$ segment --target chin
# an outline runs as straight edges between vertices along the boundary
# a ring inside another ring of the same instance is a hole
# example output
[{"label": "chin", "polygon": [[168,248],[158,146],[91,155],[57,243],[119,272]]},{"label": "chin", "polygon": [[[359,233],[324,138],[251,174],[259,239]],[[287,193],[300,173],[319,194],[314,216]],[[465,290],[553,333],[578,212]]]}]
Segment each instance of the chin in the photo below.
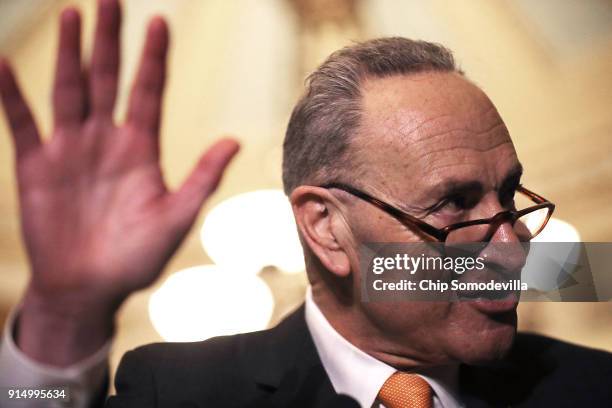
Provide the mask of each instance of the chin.
[{"label": "chin", "polygon": [[453,337],[448,339],[451,350],[449,354],[453,356],[455,360],[468,365],[482,365],[502,359],[510,350],[517,334],[516,324],[517,320],[516,311],[506,313],[502,316],[479,316],[479,319],[473,320],[468,324],[462,325],[458,330],[453,333]]}]

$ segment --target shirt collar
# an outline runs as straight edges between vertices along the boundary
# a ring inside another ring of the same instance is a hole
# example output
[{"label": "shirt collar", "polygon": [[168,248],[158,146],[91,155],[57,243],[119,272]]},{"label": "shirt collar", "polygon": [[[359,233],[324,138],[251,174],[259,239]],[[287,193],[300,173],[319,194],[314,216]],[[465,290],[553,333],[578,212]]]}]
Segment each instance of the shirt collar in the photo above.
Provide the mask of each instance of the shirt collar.
[{"label": "shirt collar", "polygon": [[[363,407],[372,407],[383,384],[397,370],[383,362],[378,360],[359,349],[339,334],[330,324],[314,301],[309,287],[306,294],[305,307],[305,319],[324,368],[336,392],[340,394],[345,394],[355,399]],[[458,379],[458,366],[434,367],[418,374],[429,383],[434,392],[434,406],[446,408],[461,407],[457,397]]]}]

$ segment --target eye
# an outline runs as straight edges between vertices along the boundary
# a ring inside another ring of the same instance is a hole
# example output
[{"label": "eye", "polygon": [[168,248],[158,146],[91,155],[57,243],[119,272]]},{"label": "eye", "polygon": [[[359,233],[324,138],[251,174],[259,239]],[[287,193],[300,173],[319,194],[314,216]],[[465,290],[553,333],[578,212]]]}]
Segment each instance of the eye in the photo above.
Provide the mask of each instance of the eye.
[{"label": "eye", "polygon": [[470,208],[476,204],[471,201],[469,198],[464,195],[454,195],[445,198],[441,201],[433,208],[431,212],[442,212],[446,213],[455,214]]},{"label": "eye", "polygon": [[514,209],[515,205],[515,196],[518,189],[521,185],[520,184],[512,188],[500,193],[499,197],[500,203],[504,208],[510,209]]}]

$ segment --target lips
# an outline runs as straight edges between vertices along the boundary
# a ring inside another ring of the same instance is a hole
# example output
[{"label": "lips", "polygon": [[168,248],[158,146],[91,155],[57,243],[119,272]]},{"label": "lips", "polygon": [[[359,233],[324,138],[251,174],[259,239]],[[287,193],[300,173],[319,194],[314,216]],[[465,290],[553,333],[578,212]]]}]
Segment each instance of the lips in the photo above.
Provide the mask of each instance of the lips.
[{"label": "lips", "polygon": [[518,294],[515,288],[516,286],[512,285],[512,282],[506,282],[502,281],[494,282],[496,281],[491,281],[493,285],[498,284],[504,284],[507,286],[505,289],[502,287],[498,289],[489,289],[485,290],[481,289],[468,289],[464,287],[459,287],[456,292],[457,296],[460,300],[475,300],[479,299],[492,300],[502,300],[506,299],[509,295],[514,294]]},{"label": "lips", "polygon": [[520,290],[512,284],[512,279],[520,278],[520,271],[516,274],[501,270],[497,268],[489,267],[481,271],[472,271],[461,276],[459,280],[463,284],[492,282],[503,285],[499,289],[491,290],[470,290],[462,288],[456,291],[457,298],[461,301],[466,301],[485,313],[498,313],[509,311],[515,309],[518,303],[520,296]]},{"label": "lips", "polygon": [[518,304],[518,297],[516,293],[512,292],[508,292],[499,298],[492,299],[483,297],[463,298],[471,306],[484,314],[492,315],[514,311]]}]

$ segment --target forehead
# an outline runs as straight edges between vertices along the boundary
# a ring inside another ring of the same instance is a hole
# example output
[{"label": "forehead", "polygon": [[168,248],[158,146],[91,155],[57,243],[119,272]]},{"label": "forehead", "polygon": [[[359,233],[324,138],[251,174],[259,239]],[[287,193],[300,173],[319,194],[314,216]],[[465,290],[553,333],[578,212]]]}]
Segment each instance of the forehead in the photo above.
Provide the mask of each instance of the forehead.
[{"label": "forehead", "polygon": [[518,165],[518,160],[506,127],[493,104],[481,90],[458,74],[450,73],[427,72],[423,73],[365,80],[362,86],[362,113],[360,126],[355,144],[360,159],[366,166],[369,174],[377,180],[380,187],[395,189],[405,186],[424,186],[443,182],[452,177],[461,181],[478,181],[486,187],[494,188],[506,174]]}]

